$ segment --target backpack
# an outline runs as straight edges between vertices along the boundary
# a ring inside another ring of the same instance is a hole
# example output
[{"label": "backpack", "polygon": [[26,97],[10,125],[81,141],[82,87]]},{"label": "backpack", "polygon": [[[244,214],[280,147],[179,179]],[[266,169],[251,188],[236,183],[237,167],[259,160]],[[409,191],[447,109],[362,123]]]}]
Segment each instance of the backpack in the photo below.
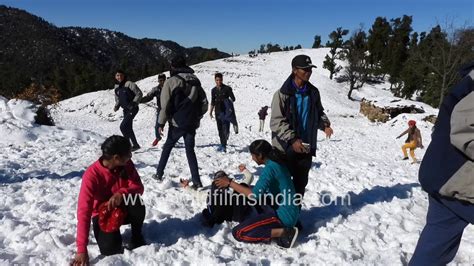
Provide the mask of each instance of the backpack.
[{"label": "backpack", "polygon": [[199,123],[202,118],[208,109],[208,100],[205,92],[199,80],[187,80],[179,75],[174,75],[185,83],[185,86],[181,88],[176,88],[173,93],[172,99],[166,110],[167,114],[175,120],[179,127],[195,129],[199,127]]}]

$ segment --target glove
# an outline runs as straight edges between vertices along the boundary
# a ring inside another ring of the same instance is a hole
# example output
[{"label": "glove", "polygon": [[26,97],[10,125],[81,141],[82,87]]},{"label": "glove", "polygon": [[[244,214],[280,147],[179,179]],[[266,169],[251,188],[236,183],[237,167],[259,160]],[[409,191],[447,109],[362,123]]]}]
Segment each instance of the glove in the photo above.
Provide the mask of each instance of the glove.
[{"label": "glove", "polygon": [[113,108],[114,112],[117,112],[119,110],[119,106],[114,106],[114,110]]}]

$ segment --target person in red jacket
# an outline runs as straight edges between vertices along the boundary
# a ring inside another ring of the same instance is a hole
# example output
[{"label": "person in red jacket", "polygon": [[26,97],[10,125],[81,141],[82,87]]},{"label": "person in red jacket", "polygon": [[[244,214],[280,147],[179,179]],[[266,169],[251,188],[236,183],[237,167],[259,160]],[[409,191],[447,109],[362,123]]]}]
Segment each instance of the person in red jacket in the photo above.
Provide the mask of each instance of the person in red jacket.
[{"label": "person in red jacket", "polygon": [[145,207],[139,197],[144,191],[144,187],[132,161],[131,144],[125,137],[115,135],[106,139],[101,146],[102,152],[102,156],[86,170],[83,176],[79,195],[77,213],[77,236],[76,240],[77,248],[77,253],[72,264],[75,265],[87,265],[89,261],[87,249],[90,226],[92,220],[94,235],[102,255],[110,255],[123,253],[122,242],[122,238],[119,228],[113,232],[105,232],[105,231],[99,219],[103,218],[99,214],[99,209],[102,213],[102,206],[109,211],[116,211],[118,207],[126,214],[124,224],[131,224],[131,229],[132,233],[131,240],[126,248],[133,249],[146,244],[142,235],[142,227],[145,215]]}]

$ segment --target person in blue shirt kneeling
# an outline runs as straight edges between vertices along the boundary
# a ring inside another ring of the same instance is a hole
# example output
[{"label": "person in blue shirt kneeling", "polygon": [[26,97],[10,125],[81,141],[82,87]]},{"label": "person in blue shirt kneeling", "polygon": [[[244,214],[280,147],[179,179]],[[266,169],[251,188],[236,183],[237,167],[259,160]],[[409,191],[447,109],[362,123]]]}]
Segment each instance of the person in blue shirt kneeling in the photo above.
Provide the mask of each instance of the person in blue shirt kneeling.
[{"label": "person in blue shirt kneeling", "polygon": [[[298,220],[300,212],[299,206],[302,200],[302,196],[295,193],[295,188],[291,179],[291,175],[287,167],[279,161],[278,157],[271,144],[264,140],[255,140],[249,147],[252,158],[258,165],[265,165],[265,166],[256,184],[253,188],[238,184],[226,176],[221,177],[215,180],[215,184],[220,188],[232,188],[233,190],[246,196],[250,201],[259,202],[259,214],[248,217],[235,227],[233,229],[233,236],[238,241],[251,243],[270,242],[273,238],[279,246],[286,248],[291,248],[294,244],[298,234],[298,230],[295,226]],[[262,204],[262,199],[264,199],[265,204]]]}]

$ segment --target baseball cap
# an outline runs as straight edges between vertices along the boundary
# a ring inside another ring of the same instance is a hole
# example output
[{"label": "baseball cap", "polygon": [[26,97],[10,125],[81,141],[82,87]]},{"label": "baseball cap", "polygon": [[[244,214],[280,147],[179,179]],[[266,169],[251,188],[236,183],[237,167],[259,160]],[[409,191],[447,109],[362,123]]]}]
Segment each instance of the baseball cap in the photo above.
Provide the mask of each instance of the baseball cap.
[{"label": "baseball cap", "polygon": [[291,64],[293,68],[298,68],[302,69],[311,68],[316,68],[316,66],[312,64],[311,58],[309,56],[305,55],[297,55],[292,59],[292,63]]}]

